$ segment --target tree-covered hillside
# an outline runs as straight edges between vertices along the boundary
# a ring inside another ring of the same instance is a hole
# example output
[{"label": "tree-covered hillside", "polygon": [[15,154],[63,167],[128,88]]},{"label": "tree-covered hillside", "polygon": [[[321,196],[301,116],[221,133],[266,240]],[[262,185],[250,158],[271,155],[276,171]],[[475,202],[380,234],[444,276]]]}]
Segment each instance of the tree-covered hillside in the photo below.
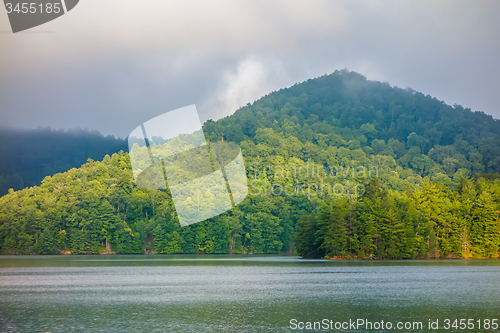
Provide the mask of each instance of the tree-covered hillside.
[{"label": "tree-covered hillside", "polygon": [[338,72],[315,79],[272,93],[218,121],[206,121],[203,129],[210,142],[231,141],[239,144],[243,152],[249,183],[249,196],[236,208],[210,220],[180,228],[169,191],[140,189],[134,184],[128,153],[106,156],[102,162],[90,161],[80,168],[45,178],[40,186],[11,192],[0,199],[0,252],[5,253],[97,253],[101,252],[136,253],[289,253],[295,250],[298,254],[311,257],[366,257],[389,258],[440,257],[497,257],[500,250],[500,180],[494,173],[500,171],[500,122],[487,115],[457,106],[451,107],[433,98],[411,90],[392,87],[388,84],[366,80],[361,74],[345,71]]},{"label": "tree-covered hillside", "polygon": [[[388,84],[368,80],[360,74],[343,70],[272,93],[250,105],[241,108],[232,115],[217,122],[208,121],[205,125],[212,141],[224,136],[228,140],[241,143],[250,138],[257,145],[266,146],[261,134],[272,132],[284,138],[296,138],[304,145],[301,157],[309,157],[319,163],[333,163],[340,166],[343,156],[351,161],[349,154],[322,154],[325,149],[336,147],[337,151],[347,149],[360,155],[355,158],[376,155],[391,156],[403,169],[409,169],[422,176],[438,177],[442,179],[452,176],[457,169],[466,168],[474,173],[491,172],[500,173],[500,121],[480,112],[475,112],[458,105],[452,107],[430,96],[408,89],[392,87]],[[274,142],[267,140],[268,145],[275,150]]]}]

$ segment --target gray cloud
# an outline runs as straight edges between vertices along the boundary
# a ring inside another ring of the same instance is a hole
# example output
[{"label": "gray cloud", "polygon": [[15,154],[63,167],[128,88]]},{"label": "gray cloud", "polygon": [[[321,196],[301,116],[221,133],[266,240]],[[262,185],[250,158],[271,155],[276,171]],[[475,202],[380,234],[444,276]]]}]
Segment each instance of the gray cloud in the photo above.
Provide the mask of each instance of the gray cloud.
[{"label": "gray cloud", "polygon": [[47,126],[68,128],[83,127],[121,136],[125,136],[140,123],[159,114],[185,105],[196,104],[203,120],[222,117],[274,90],[343,68],[357,71],[370,78],[428,93],[451,104],[456,103],[500,117],[500,97],[497,92],[500,69],[500,40],[496,35],[500,27],[496,14],[500,12],[500,2],[490,1],[296,1],[177,1],[85,0],[69,13],[58,19],[24,33],[11,34],[5,11],[0,14],[0,77],[0,126],[36,127]]}]

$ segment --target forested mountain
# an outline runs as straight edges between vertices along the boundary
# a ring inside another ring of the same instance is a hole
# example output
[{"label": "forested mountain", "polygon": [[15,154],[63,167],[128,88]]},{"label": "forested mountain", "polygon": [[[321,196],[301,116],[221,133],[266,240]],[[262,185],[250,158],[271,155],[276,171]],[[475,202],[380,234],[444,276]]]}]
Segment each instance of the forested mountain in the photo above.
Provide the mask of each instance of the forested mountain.
[{"label": "forested mountain", "polygon": [[[218,140],[222,135],[229,140],[240,143],[251,137],[256,145],[270,143],[269,139],[260,139],[264,133],[272,133],[283,138],[293,137],[305,145],[304,154],[298,157],[310,157],[320,163],[328,163],[332,155],[324,156],[319,151],[331,146],[340,150],[347,149],[362,155],[360,150],[367,156],[379,155],[390,156],[403,168],[410,169],[423,176],[442,174],[450,176],[460,168],[466,168],[474,173],[491,172],[500,172],[500,121],[480,112],[475,112],[458,105],[452,107],[430,96],[412,90],[392,87],[387,83],[366,80],[362,75],[352,72],[338,71],[333,74],[304,82],[268,95],[252,104],[240,109],[233,115],[216,122],[205,123],[208,132],[212,133],[211,140]],[[352,155],[339,154],[349,160]],[[334,163],[338,165],[341,161],[337,159]],[[273,149],[280,149],[271,144]]]},{"label": "forested mountain", "polygon": [[500,171],[500,122],[489,116],[456,105],[452,107],[436,99],[411,90],[392,87],[388,84],[366,80],[362,75],[344,70],[274,92],[218,121],[206,121],[203,129],[210,142],[231,141],[239,144],[244,156],[249,182],[249,196],[235,209],[209,220],[181,229],[168,191],[139,189],[134,183],[128,153],[107,155],[102,162],[90,161],[81,167],[44,179],[41,186],[12,192],[0,199],[0,252],[5,253],[58,253],[65,250],[74,253],[268,253],[293,252],[310,257],[406,258],[427,257],[498,257],[500,241],[500,179],[494,174]]},{"label": "forested mountain", "polygon": [[29,130],[13,129],[0,129],[0,195],[7,194],[9,187],[18,190],[40,184],[44,177],[69,170],[74,167],[78,167],[85,163],[89,157],[99,161],[106,155],[128,149],[125,140],[115,138],[111,136],[104,137],[97,131],[78,130],[64,131],[47,128]]}]

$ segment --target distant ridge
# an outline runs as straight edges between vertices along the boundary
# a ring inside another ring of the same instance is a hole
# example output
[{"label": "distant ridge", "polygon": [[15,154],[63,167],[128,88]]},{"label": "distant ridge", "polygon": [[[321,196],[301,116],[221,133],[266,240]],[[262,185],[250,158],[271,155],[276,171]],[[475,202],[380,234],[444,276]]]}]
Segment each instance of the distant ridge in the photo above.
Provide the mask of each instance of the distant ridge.
[{"label": "distant ridge", "polygon": [[44,177],[68,170],[82,165],[90,158],[96,160],[102,160],[106,154],[111,154],[122,150],[127,151],[127,145],[124,140],[110,136],[103,136],[97,131],[74,129],[66,131],[47,128],[39,128],[37,129],[0,129],[0,196],[6,194],[9,188],[16,190],[40,184]]}]

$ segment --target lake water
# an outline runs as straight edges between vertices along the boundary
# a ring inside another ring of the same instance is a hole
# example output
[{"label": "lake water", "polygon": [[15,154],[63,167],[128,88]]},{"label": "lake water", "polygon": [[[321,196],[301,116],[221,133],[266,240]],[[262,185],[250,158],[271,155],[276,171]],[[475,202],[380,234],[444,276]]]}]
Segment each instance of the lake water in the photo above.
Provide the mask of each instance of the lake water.
[{"label": "lake water", "polygon": [[[299,330],[291,323],[328,321],[335,331],[368,332],[496,332],[500,330],[477,328],[492,319],[500,320],[500,261],[488,260],[394,261],[335,261],[305,260],[289,256],[116,256],[0,256],[0,332],[273,332],[322,331],[318,330]],[[359,319],[381,325],[381,320],[392,325],[422,322],[424,328],[394,330],[361,327],[335,330],[335,324],[340,325]],[[451,327],[454,319],[470,319],[475,328],[459,329]],[[440,330],[428,329],[429,321],[438,323]],[[445,319],[451,319],[450,329],[444,330]]]}]

